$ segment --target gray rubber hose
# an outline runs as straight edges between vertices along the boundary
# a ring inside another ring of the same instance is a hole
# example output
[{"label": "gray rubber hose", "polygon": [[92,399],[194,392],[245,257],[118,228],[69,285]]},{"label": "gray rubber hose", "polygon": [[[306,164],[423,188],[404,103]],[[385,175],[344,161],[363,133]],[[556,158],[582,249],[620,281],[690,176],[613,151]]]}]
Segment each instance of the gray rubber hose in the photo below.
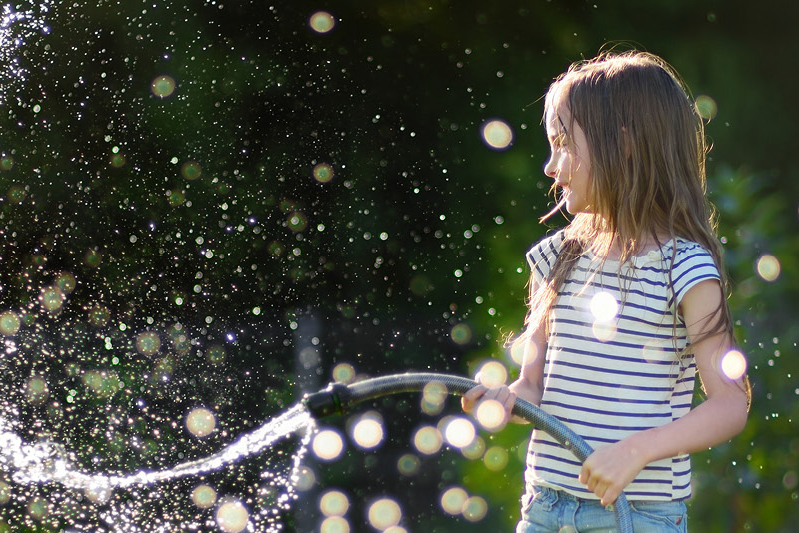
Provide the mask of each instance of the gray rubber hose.
[{"label": "gray rubber hose", "polygon": [[[341,414],[347,412],[352,405],[392,394],[422,391],[429,383],[441,383],[449,394],[460,396],[477,385],[475,381],[461,376],[433,373],[407,373],[390,375],[368,379],[347,385],[339,383],[333,383],[321,391],[305,396],[303,403],[316,419],[333,414]],[[512,413],[525,419],[550,435],[562,445],[569,450],[582,462],[593,452],[592,448],[579,436],[554,417],[546,413],[538,407],[523,399],[517,398]],[[634,533],[629,504],[623,492],[614,503],[615,514],[618,530],[622,533]]]}]

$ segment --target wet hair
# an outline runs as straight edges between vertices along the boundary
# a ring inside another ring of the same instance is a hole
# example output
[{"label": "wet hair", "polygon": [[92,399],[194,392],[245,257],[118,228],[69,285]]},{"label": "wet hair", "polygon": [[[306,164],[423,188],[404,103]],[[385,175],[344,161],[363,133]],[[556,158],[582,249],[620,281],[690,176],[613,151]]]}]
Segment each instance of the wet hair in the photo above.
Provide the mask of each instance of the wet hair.
[{"label": "wet hair", "polygon": [[[587,201],[591,212],[577,214],[566,228],[562,249],[547,279],[536,287],[532,282],[526,331],[531,332],[546,324],[557,294],[579,257],[589,250],[597,257],[606,257],[614,246],[620,251],[620,266],[641,254],[646,241],[662,246],[663,240],[682,238],[699,243],[710,252],[721,274],[721,303],[709,319],[706,337],[725,333],[733,340],[733,325],[727,300],[728,282],[724,269],[721,246],[716,235],[716,211],[707,199],[705,162],[707,151],[703,121],[697,112],[689,91],[674,70],[662,59],[649,53],[634,51],[621,53],[605,52],[593,59],[576,62],[552,83],[545,97],[545,116],[558,117],[567,144],[574,146],[573,132],[575,121],[584,132],[590,153],[590,175]],[[677,249],[674,245],[671,260],[673,267]]]}]

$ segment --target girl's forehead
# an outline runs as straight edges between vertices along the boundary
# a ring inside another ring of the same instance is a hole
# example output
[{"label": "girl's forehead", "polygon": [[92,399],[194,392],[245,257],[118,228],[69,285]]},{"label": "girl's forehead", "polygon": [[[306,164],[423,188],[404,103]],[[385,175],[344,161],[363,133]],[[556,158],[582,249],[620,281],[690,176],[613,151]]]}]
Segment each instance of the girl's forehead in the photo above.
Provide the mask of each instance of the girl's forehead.
[{"label": "girl's forehead", "polygon": [[566,126],[570,121],[571,114],[566,105],[558,105],[556,106],[552,106],[547,109],[545,119],[545,124],[547,131],[555,134],[564,133],[566,130]]}]

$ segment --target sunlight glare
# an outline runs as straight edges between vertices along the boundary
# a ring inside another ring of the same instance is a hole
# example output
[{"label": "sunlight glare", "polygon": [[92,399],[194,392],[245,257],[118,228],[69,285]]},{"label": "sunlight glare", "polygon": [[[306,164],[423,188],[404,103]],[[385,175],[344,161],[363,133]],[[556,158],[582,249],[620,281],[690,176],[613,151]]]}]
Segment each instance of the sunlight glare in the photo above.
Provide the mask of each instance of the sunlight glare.
[{"label": "sunlight glare", "polygon": [[500,387],[506,383],[508,376],[507,368],[499,361],[491,360],[482,365],[478,374],[480,383],[488,388]]},{"label": "sunlight glare", "polygon": [[506,421],[506,412],[503,404],[496,400],[488,399],[479,403],[475,412],[475,417],[482,426],[489,431],[498,429],[502,427]]},{"label": "sunlight glare", "polygon": [[446,425],[444,432],[446,441],[451,445],[457,448],[463,448],[470,445],[473,441],[476,435],[476,431],[472,422],[468,419],[464,417],[452,417]]},{"label": "sunlight glare", "polygon": [[731,350],[724,355],[721,362],[721,368],[724,374],[730,379],[734,381],[741,379],[745,375],[747,368],[747,362],[745,356],[739,351],[735,350]]},{"label": "sunlight glare", "polygon": [[313,439],[312,448],[315,455],[320,459],[324,461],[332,461],[338,458],[343,451],[344,445],[342,437],[337,431],[330,429],[326,429],[318,432]]},{"label": "sunlight glare", "polygon": [[384,430],[381,421],[372,416],[364,416],[353,426],[351,435],[356,444],[362,448],[367,449],[375,448],[382,442],[384,435]]},{"label": "sunlight glare", "polygon": [[613,320],[616,316],[618,312],[618,303],[615,297],[609,293],[604,291],[602,291],[595,294],[592,298],[590,304],[590,311],[597,321],[606,322]]}]

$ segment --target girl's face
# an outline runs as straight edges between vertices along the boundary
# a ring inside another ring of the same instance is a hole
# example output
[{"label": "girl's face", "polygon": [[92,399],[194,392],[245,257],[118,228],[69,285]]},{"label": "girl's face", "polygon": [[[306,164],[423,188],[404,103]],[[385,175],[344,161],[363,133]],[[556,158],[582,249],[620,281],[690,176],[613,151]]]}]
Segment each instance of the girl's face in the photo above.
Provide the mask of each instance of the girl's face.
[{"label": "girl's face", "polygon": [[[570,111],[564,105],[558,109],[549,108],[546,117],[546,130],[551,152],[550,158],[545,165],[544,170],[545,174],[555,180],[555,185],[562,190],[562,200],[565,204],[567,211],[572,214],[584,212],[590,212],[589,195],[591,176],[590,154],[586,137],[581,127],[576,121],[572,121]],[[570,126],[573,130],[567,131]]]}]

